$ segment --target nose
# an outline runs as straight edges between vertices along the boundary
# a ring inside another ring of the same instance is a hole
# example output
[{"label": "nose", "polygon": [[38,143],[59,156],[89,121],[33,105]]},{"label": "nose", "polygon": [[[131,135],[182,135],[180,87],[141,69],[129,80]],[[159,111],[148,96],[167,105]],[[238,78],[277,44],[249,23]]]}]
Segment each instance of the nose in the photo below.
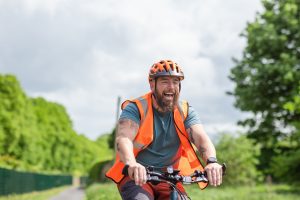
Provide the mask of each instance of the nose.
[{"label": "nose", "polygon": [[176,84],[172,81],[169,81],[167,86],[168,86],[169,89],[175,89],[176,88]]},{"label": "nose", "polygon": [[170,90],[174,91],[179,89],[179,83],[173,81],[169,81],[171,82],[168,82],[167,88]]}]

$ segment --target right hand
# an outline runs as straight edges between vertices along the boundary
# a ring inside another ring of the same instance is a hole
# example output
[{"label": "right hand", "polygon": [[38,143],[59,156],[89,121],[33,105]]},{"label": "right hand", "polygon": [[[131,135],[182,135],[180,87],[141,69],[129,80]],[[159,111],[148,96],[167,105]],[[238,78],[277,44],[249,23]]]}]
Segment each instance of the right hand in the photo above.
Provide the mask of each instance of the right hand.
[{"label": "right hand", "polygon": [[146,168],[142,165],[136,162],[134,163],[128,163],[128,176],[135,181],[135,184],[141,186],[147,182],[147,177]]}]

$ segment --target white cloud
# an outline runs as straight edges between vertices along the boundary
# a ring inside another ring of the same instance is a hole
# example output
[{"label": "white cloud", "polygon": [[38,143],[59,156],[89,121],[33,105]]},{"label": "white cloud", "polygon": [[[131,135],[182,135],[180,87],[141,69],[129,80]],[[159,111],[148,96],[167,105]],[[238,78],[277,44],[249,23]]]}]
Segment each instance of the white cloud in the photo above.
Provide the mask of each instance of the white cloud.
[{"label": "white cloud", "polygon": [[229,1],[206,0],[198,1],[169,0],[165,1],[113,0],[106,1],[84,0],[48,0],[42,1],[34,0],[13,1],[0,1],[0,29],[5,31],[0,32],[0,42],[3,48],[0,49],[0,73],[13,73],[18,77],[27,93],[32,96],[39,95],[62,104],[66,107],[74,123],[75,129],[91,138],[96,138],[99,134],[111,131],[115,122],[116,103],[118,94],[124,99],[139,96],[148,91],[147,74],[150,67],[154,62],[162,59],[174,59],[184,70],[186,78],[183,83],[182,97],[188,99],[191,103],[201,114],[203,121],[207,124],[209,132],[222,130],[228,127],[235,127],[234,123],[242,115],[232,107],[232,99],[224,94],[226,90],[231,89],[232,85],[227,78],[231,65],[230,57],[240,55],[245,41],[237,36],[245,27],[247,21],[253,21],[255,12],[261,9],[260,1],[233,0]]}]

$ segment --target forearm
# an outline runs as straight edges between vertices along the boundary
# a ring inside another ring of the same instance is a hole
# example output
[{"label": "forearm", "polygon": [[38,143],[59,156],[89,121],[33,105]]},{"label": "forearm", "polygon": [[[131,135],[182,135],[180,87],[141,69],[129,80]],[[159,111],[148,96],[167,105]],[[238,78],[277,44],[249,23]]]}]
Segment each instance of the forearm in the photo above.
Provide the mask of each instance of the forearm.
[{"label": "forearm", "polygon": [[141,186],[146,183],[147,180],[146,171],[145,167],[138,163],[136,161],[133,151],[133,142],[136,135],[138,131],[139,125],[133,121],[129,119],[120,119],[119,122],[117,131],[116,142],[116,147],[121,161],[125,164],[129,166],[128,169],[128,176],[135,181],[135,184]]},{"label": "forearm", "polygon": [[203,160],[204,161],[205,161],[210,157],[216,157],[216,151],[214,146],[209,138],[207,137],[208,138],[203,138],[201,143],[201,141],[198,141],[196,145],[196,146]]},{"label": "forearm", "polygon": [[197,125],[193,125],[188,131],[189,131],[191,136],[192,136],[192,142],[194,143],[198,150],[203,161],[205,161],[210,157],[216,157],[216,151],[214,146],[210,139],[206,133],[202,125],[196,124]]},{"label": "forearm", "polygon": [[116,148],[121,160],[124,164],[132,164],[136,162],[135,157],[133,151],[133,141],[137,133],[138,129],[138,124],[133,121],[129,119],[120,119],[118,124],[116,136]]},{"label": "forearm", "polygon": [[131,140],[129,138],[120,136],[116,138],[116,147],[120,157],[120,160],[125,164],[135,163],[136,161],[133,152],[133,144]]}]

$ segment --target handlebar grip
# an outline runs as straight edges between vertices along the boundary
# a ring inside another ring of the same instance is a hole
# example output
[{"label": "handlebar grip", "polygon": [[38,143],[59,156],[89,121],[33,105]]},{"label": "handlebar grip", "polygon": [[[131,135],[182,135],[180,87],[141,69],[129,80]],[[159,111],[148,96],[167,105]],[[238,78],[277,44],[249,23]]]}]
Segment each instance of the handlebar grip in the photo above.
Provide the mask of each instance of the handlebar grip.
[{"label": "handlebar grip", "polygon": [[129,165],[125,165],[122,171],[122,174],[126,176],[128,176],[128,171]]}]

